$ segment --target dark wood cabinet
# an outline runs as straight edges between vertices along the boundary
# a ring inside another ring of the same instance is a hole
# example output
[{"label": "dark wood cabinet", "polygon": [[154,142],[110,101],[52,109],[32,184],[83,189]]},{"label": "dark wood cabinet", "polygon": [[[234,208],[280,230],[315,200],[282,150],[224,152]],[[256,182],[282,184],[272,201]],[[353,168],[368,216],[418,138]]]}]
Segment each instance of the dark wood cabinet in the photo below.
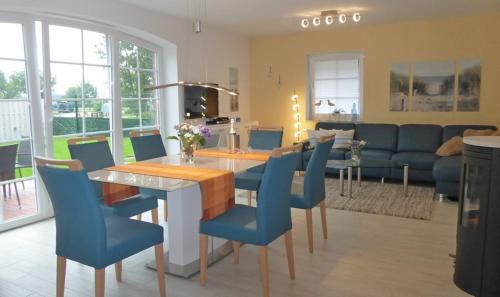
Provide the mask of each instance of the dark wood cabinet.
[{"label": "dark wood cabinet", "polygon": [[500,297],[500,199],[499,195],[500,173],[500,149],[465,145],[463,158],[462,169],[460,201],[457,228],[457,238],[456,263],[454,281],[459,288],[476,297]]}]

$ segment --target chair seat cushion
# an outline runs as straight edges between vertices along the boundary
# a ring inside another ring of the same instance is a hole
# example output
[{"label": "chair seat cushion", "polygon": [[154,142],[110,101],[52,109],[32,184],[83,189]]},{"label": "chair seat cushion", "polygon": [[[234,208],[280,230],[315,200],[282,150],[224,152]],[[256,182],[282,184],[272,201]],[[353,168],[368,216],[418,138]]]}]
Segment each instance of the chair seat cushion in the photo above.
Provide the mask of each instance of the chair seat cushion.
[{"label": "chair seat cushion", "polygon": [[163,243],[164,239],[164,235],[163,228],[158,225],[140,221],[114,216],[112,217],[105,218],[107,237],[107,247],[105,261],[97,264],[95,268],[100,269],[117,262],[155,245]]},{"label": "chair seat cushion", "polygon": [[419,152],[400,152],[402,153],[397,153],[392,156],[392,160],[401,162],[409,165],[410,170],[414,169],[427,170],[432,170],[434,163],[440,158],[433,153]]},{"label": "chair seat cushion", "polygon": [[200,221],[200,233],[213,236],[256,245],[266,245],[268,242],[263,242],[258,238],[256,218],[256,208],[250,206],[238,204],[223,214],[209,221]]},{"label": "chair seat cushion", "polygon": [[437,160],[434,166],[433,171],[433,176],[436,181],[440,181],[459,182],[461,173],[461,168],[462,156],[451,156],[449,157],[444,157]]},{"label": "chair seat cushion", "polygon": [[252,191],[257,191],[259,188],[261,182],[262,174],[262,173],[253,172],[246,170],[248,171],[241,172],[236,174],[235,177],[235,188],[240,189],[242,189]]},{"label": "chair seat cushion", "polygon": [[141,195],[148,196],[154,196],[158,199],[166,200],[167,198],[167,191],[160,190],[156,189],[146,188],[139,188]]},{"label": "chair seat cushion", "polygon": [[118,216],[127,218],[149,211],[158,207],[158,204],[156,196],[146,195],[137,195],[128,199],[114,203],[110,206],[115,209],[115,214]]},{"label": "chair seat cushion", "polygon": [[310,209],[314,206],[308,205],[310,204],[308,200],[303,197],[305,196],[298,194],[291,194],[291,199],[290,204],[292,208],[306,209]]}]

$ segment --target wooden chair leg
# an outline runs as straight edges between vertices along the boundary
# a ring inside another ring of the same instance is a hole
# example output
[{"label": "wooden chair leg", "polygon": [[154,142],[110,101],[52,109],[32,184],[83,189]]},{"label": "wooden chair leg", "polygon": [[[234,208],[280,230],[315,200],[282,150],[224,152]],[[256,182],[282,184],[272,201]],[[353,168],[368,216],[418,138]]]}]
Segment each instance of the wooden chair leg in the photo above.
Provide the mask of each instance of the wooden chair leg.
[{"label": "wooden chair leg", "polygon": [[267,246],[263,246],[262,248],[261,246],[259,251],[260,257],[259,255],[260,262],[261,278],[263,294],[264,297],[269,297],[269,281],[268,260],[268,253]]},{"label": "wooden chair leg", "polygon": [[58,256],[57,259],[57,275],[56,286],[57,284],[56,293],[56,297],[64,297],[65,282],[66,266],[66,258],[65,258]]},{"label": "wooden chair leg", "polygon": [[122,261],[119,261],[115,263],[115,270],[116,280],[119,282],[123,281],[122,280]]},{"label": "wooden chair leg", "polygon": [[308,242],[309,252],[312,253],[313,253],[314,248],[313,247],[313,230],[312,213],[312,209],[306,209],[306,220],[307,230]]},{"label": "wooden chair leg", "polygon": [[252,204],[252,191],[247,191],[247,199],[248,199],[247,203],[250,207]]},{"label": "wooden chair leg", "polygon": [[142,214],[138,214],[140,215],[137,215],[136,219],[137,217],[137,220],[142,221]]},{"label": "wooden chair leg", "polygon": [[167,222],[168,218],[168,205],[167,200],[164,200],[164,221]]},{"label": "wooden chair leg", "polygon": [[320,202],[320,210],[322,223],[323,237],[325,240],[328,239],[327,225],[326,214],[326,209],[325,202],[324,200]]},{"label": "wooden chair leg", "polygon": [[208,236],[203,234],[200,234],[200,245],[199,250],[200,256],[199,254],[200,262],[200,284],[201,286],[205,286],[207,278],[208,255]]},{"label": "wooden chair leg", "polygon": [[295,279],[295,275],[294,256],[293,243],[292,230],[290,230],[283,236],[285,237],[285,241],[287,256],[289,272],[290,279],[293,280]]},{"label": "wooden chair leg", "polygon": [[164,255],[163,244],[159,244],[155,246],[155,252],[157,271],[158,284],[161,297],[166,297],[166,289],[165,278],[164,259]]},{"label": "wooden chair leg", "polygon": [[105,287],[105,269],[95,269],[95,297],[104,297]]},{"label": "wooden chair leg", "polygon": [[234,254],[234,264],[239,264],[240,247],[240,243],[235,241],[232,241],[232,243]]},{"label": "wooden chair leg", "polygon": [[151,212],[152,218],[152,222],[155,224],[159,224],[158,209],[159,208],[154,208],[156,209],[152,209]]}]

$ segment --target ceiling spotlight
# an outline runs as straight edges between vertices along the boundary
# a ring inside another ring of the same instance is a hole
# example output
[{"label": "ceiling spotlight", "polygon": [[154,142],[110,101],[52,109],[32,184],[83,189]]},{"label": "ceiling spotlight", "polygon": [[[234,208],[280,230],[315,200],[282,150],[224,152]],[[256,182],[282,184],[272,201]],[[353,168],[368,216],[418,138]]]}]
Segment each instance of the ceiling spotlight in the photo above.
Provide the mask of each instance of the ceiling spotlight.
[{"label": "ceiling spotlight", "polygon": [[302,19],[301,21],[301,25],[303,28],[307,28],[309,25],[309,20],[307,19]]},{"label": "ceiling spotlight", "polygon": [[347,16],[344,14],[340,14],[338,18],[339,18],[339,22],[343,24],[346,23],[347,19]]},{"label": "ceiling spotlight", "polygon": [[353,21],[355,22],[359,22],[361,19],[361,14],[358,12],[357,12],[353,14],[352,17]]},{"label": "ceiling spotlight", "polygon": [[313,20],[313,25],[315,26],[319,26],[321,23],[321,19],[318,17],[314,17]]},{"label": "ceiling spotlight", "polygon": [[331,25],[333,22],[334,21],[333,16],[329,15],[325,17],[325,22],[327,25]]}]

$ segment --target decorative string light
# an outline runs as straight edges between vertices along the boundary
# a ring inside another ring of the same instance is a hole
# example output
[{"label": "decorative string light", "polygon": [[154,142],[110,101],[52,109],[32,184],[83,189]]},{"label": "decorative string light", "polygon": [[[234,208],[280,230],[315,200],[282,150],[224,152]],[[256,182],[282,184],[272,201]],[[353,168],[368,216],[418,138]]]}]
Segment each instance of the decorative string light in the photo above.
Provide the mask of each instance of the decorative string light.
[{"label": "decorative string light", "polygon": [[304,29],[309,27],[312,22],[313,27],[317,27],[321,25],[322,21],[327,25],[333,25],[335,18],[341,24],[346,24],[350,18],[353,22],[357,23],[361,21],[361,12],[356,12],[351,15],[343,14],[345,13],[340,13],[336,10],[329,10],[327,11],[322,11],[320,16],[315,16],[310,20],[307,18],[302,18],[300,24]]},{"label": "decorative string light", "polygon": [[300,118],[301,120],[300,113],[300,109],[299,111],[300,106],[298,103],[299,96],[294,92],[294,95],[291,96],[291,99],[293,102],[292,110],[295,112],[293,116],[294,120],[295,120],[294,125],[295,131],[294,135],[298,143],[300,141],[301,131],[301,127]]}]

